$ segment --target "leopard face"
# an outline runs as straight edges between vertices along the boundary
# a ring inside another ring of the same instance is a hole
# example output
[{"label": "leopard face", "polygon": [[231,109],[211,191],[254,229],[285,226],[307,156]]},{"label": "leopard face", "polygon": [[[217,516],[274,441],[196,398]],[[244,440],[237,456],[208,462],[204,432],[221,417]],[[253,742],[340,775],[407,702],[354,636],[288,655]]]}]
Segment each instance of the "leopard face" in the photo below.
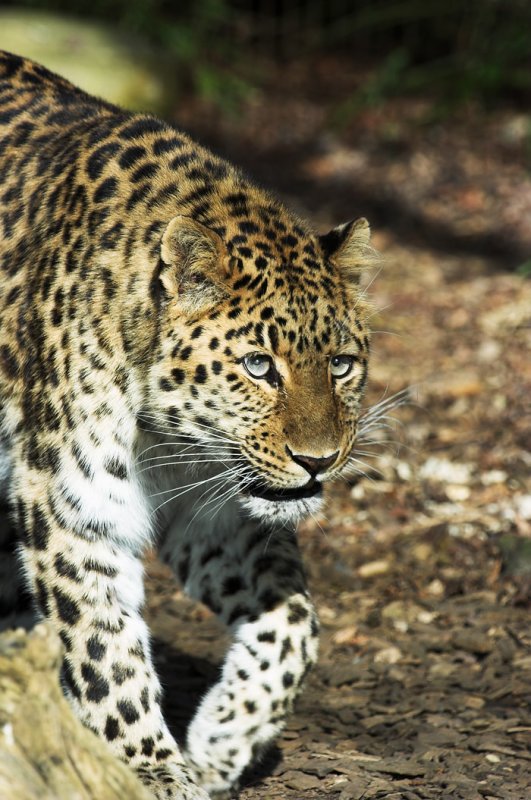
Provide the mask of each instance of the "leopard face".
[{"label": "leopard face", "polygon": [[161,355],[151,374],[151,410],[169,433],[177,429],[217,461],[227,477],[226,496],[235,494],[251,516],[290,523],[321,508],[323,482],[345,471],[355,441],[361,396],[367,379],[369,347],[365,307],[352,275],[353,266],[362,260],[368,244],[368,227],[364,219],[319,238],[287,220],[279,224],[282,235],[264,245],[260,229],[236,248],[188,218],[179,217],[170,223],[162,241]]}]

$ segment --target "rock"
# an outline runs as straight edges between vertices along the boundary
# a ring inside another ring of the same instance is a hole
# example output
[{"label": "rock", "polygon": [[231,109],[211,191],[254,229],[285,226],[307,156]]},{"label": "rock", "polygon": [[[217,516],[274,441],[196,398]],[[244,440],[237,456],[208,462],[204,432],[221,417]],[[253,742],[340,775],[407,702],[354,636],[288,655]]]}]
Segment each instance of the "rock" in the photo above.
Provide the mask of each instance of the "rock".
[{"label": "rock", "polygon": [[440,598],[444,596],[445,592],[445,587],[443,583],[440,579],[436,578],[430,582],[426,588],[428,594],[435,598]]},{"label": "rock", "polygon": [[456,665],[450,662],[442,660],[440,660],[430,666],[428,672],[430,679],[446,678],[453,674],[456,670]]},{"label": "rock", "polygon": [[506,483],[508,476],[506,472],[502,470],[495,469],[482,473],[481,478],[481,482],[484,486],[488,486]]},{"label": "rock", "polygon": [[485,632],[473,629],[464,628],[455,632],[452,637],[452,642],[455,647],[477,655],[485,655],[491,652],[494,646],[492,639],[488,638]]},{"label": "rock", "polygon": [[356,626],[348,626],[338,630],[332,635],[331,639],[333,643],[340,646],[343,645],[348,645],[363,646],[368,643],[369,639],[366,635],[360,633]]},{"label": "rock", "polygon": [[417,777],[425,775],[428,767],[413,760],[396,758],[397,759],[385,759],[373,764],[370,763],[364,766],[366,769],[392,775],[399,777]]},{"label": "rock", "polygon": [[429,625],[437,618],[437,613],[425,610],[421,610],[417,616],[417,621],[422,624]]},{"label": "rock", "polygon": [[485,705],[485,699],[481,697],[474,695],[470,695],[465,698],[465,707],[472,709],[482,709]]},{"label": "rock", "polygon": [[357,571],[359,576],[365,578],[377,576],[385,574],[390,570],[390,561],[382,559],[366,563],[359,567]]},{"label": "rock", "polygon": [[389,620],[393,622],[404,621],[409,624],[415,622],[423,611],[422,607],[419,606],[413,602],[407,601],[396,600],[385,606],[381,611],[381,615],[384,620]]},{"label": "rock", "polygon": [[330,687],[338,687],[347,684],[351,684],[361,680],[367,676],[367,666],[362,663],[352,663],[350,664],[340,663],[336,665],[331,665],[323,670],[323,677]]},{"label": "rock", "polygon": [[529,494],[527,495],[520,495],[515,498],[515,505],[517,513],[525,519],[527,520],[531,520],[531,495]]},{"label": "rock", "polygon": [[367,779],[359,776],[358,778],[350,779],[347,784],[341,787],[341,792],[337,800],[358,800],[363,797],[368,783]]},{"label": "rock", "polygon": [[133,110],[164,112],[175,94],[175,85],[172,79],[173,70],[168,69],[163,77],[161,73],[161,58],[143,42],[125,37],[116,29],[82,19],[32,10],[0,10],[0,47],[32,59],[63,76],[89,93]]},{"label": "rock", "polygon": [[465,485],[469,483],[471,479],[471,467],[469,464],[452,462],[446,459],[435,457],[428,458],[419,471],[419,475],[422,479],[444,483]]},{"label": "rock", "polygon": [[318,777],[301,772],[292,770],[283,774],[283,782],[288,787],[300,791],[304,791],[310,789],[315,789],[322,788],[322,784]]},{"label": "rock", "polygon": [[450,501],[457,503],[462,502],[467,500],[470,496],[470,488],[467,486],[459,484],[447,484],[445,488],[445,493]]},{"label": "rock", "polygon": [[391,647],[384,648],[376,652],[374,656],[374,662],[378,664],[394,664],[398,662],[403,656],[402,652],[398,647],[394,646],[389,646]]}]

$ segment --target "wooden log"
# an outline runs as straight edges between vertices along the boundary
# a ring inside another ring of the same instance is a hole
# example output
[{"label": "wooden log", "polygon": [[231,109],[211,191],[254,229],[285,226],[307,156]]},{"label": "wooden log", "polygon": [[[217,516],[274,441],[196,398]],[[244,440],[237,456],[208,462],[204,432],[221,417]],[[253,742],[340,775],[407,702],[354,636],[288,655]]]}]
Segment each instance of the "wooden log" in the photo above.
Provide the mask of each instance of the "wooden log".
[{"label": "wooden log", "polygon": [[5,800],[125,800],[153,800],[151,795],[128,768],[116,758],[104,744],[75,717],[61,690],[59,679],[62,650],[60,642],[47,624],[40,624],[29,634],[22,630],[10,631],[0,636],[0,799]]}]

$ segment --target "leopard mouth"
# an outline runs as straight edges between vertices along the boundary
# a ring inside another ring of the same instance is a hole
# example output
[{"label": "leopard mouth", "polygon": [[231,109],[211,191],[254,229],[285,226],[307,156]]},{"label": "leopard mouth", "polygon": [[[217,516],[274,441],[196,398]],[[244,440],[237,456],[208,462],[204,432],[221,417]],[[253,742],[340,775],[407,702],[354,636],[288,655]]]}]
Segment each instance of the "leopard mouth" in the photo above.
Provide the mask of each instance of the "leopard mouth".
[{"label": "leopard mouth", "polygon": [[322,492],[322,483],[313,479],[306,484],[300,487],[289,489],[275,488],[258,481],[250,486],[247,490],[247,493],[255,497],[275,502],[283,502],[291,500],[300,500],[316,496]]}]

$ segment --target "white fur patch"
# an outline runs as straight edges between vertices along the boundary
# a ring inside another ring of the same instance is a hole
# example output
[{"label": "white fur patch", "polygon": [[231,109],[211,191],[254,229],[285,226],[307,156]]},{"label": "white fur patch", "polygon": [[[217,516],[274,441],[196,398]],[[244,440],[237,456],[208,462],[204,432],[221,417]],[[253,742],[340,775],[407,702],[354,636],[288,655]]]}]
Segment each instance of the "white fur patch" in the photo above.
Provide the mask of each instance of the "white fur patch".
[{"label": "white fur patch", "polygon": [[307,516],[317,513],[322,509],[323,499],[321,495],[297,500],[274,501],[248,495],[239,495],[239,501],[250,516],[265,522],[275,522],[295,525]]}]

